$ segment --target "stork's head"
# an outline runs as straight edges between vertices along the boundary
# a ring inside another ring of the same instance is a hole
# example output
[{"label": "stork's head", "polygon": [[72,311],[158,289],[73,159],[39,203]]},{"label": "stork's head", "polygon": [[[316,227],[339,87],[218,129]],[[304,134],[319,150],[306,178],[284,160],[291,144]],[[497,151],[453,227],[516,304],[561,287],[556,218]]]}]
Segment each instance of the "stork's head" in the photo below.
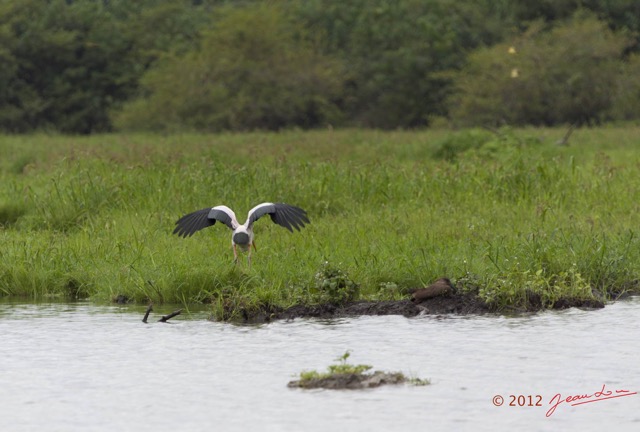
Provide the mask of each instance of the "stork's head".
[{"label": "stork's head", "polygon": [[238,246],[241,250],[246,251],[247,251],[250,246],[250,237],[248,233],[243,231],[237,231],[233,233],[232,240],[234,244]]}]

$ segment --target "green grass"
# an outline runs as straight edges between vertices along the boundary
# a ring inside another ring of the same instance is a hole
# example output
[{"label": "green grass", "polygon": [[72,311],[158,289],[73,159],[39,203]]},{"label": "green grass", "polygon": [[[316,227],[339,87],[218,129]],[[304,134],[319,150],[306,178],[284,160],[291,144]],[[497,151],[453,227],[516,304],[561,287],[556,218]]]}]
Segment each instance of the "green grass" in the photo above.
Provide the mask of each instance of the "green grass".
[{"label": "green grass", "polygon": [[[355,375],[362,378],[372,377],[373,373],[368,372],[374,367],[364,364],[351,364],[347,362],[351,352],[348,349],[344,354],[336,358],[334,364],[328,366],[326,372],[320,372],[315,370],[303,371],[299,374],[299,380],[296,386],[303,388],[311,388],[316,387],[319,381],[328,379],[344,377],[350,375]],[[401,382],[405,382],[417,386],[422,386],[430,384],[429,380],[416,377],[408,377],[400,372],[395,372],[391,373],[385,373],[393,376]]]},{"label": "green grass", "polygon": [[308,371],[304,371],[300,373],[300,381],[305,382],[317,379],[322,379],[338,375],[345,375],[350,374],[361,375],[373,368],[371,365],[359,364],[357,365],[346,363],[350,355],[350,351],[346,351],[344,354],[335,359],[336,364],[329,365],[326,372],[319,372],[314,370]]},{"label": "green grass", "polygon": [[[265,307],[350,299],[399,299],[407,290],[446,276],[501,310],[526,306],[532,292],[538,295],[544,306],[552,306],[559,298],[609,298],[625,291],[637,291],[640,272],[640,155],[640,129],[631,126],[575,130],[567,148],[554,144],[565,132],[560,129],[502,130],[500,136],[484,131],[383,132],[362,130],[204,135],[106,135],[75,137],[37,135],[0,137],[0,295],[38,299],[53,297],[89,298],[103,303],[122,295],[136,302],[211,303],[217,316],[228,318]],[[245,260],[234,268],[229,230],[219,224],[184,240],[171,234],[175,220],[187,212],[219,204],[230,205],[242,220],[250,208],[263,201],[282,201],[307,209],[312,224],[294,235],[263,218],[255,224],[257,250],[250,271]]]}]

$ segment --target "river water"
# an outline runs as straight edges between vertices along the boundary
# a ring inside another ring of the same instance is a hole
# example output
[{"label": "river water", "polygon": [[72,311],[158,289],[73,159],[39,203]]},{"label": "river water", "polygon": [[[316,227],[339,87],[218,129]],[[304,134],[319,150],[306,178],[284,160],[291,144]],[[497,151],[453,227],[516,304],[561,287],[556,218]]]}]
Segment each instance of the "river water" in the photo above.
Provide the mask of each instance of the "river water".
[{"label": "river water", "polygon": [[[30,304],[0,303],[0,431],[409,431],[562,430],[599,431],[609,426],[616,431],[640,431],[640,393],[640,366],[640,298],[633,298],[592,312],[573,309],[515,317],[489,316],[403,318],[395,316],[326,320],[298,320],[255,326],[244,326],[206,321],[204,314],[176,317],[169,323],[141,323],[142,309],[86,304]],[[302,370],[324,369],[347,350],[351,351],[350,363],[369,363],[379,370],[394,371],[432,380],[428,386],[392,386],[363,391],[300,390],[287,388],[287,382]],[[561,403],[550,416],[546,415],[557,400],[580,395],[573,401]],[[493,405],[497,395],[505,400],[502,406]]]}]

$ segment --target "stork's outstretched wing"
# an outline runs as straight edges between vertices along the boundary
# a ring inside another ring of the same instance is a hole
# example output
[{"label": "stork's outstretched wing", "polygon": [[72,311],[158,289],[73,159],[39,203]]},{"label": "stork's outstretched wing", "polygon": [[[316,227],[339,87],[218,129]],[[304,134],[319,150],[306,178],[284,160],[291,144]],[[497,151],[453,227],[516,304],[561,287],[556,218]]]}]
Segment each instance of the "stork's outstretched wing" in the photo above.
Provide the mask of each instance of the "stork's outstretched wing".
[{"label": "stork's outstretched wing", "polygon": [[293,232],[292,227],[299,231],[305,226],[305,223],[310,223],[306,211],[300,208],[283,203],[262,203],[250,210],[248,214],[248,226],[251,227],[254,222],[264,215],[269,214],[273,222]]},{"label": "stork's outstretched wing", "polygon": [[226,206],[221,205],[211,208],[207,208],[193,212],[182,217],[176,222],[176,227],[172,233],[182,237],[187,237],[192,235],[196,232],[207,227],[214,225],[216,221],[220,221],[233,230],[239,225],[233,211]]}]

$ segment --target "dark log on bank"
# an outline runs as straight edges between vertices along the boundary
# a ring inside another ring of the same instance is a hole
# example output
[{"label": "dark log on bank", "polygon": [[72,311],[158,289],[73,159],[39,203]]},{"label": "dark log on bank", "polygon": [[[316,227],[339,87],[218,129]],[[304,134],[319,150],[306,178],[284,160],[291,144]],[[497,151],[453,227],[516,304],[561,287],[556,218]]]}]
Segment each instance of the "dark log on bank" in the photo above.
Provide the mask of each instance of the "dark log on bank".
[{"label": "dark log on bank", "polygon": [[412,295],[411,301],[416,304],[426,300],[434,297],[448,295],[453,292],[453,286],[451,282],[448,278],[440,278],[428,287],[419,289],[415,291]]}]

